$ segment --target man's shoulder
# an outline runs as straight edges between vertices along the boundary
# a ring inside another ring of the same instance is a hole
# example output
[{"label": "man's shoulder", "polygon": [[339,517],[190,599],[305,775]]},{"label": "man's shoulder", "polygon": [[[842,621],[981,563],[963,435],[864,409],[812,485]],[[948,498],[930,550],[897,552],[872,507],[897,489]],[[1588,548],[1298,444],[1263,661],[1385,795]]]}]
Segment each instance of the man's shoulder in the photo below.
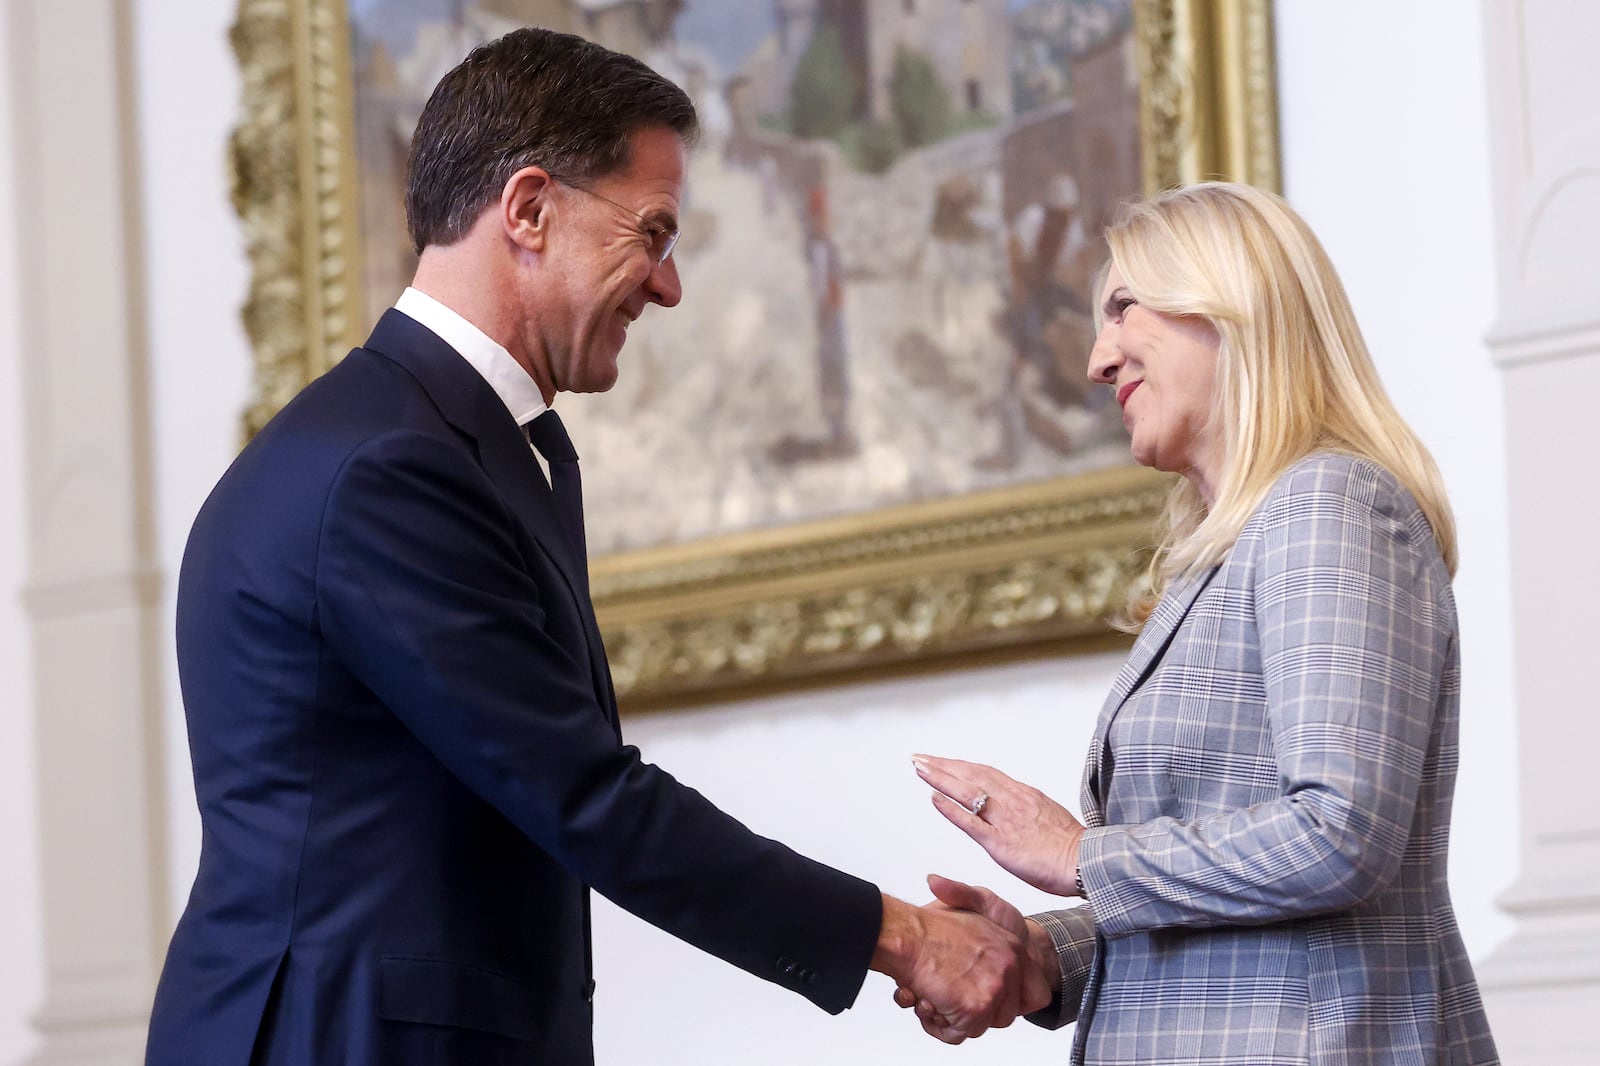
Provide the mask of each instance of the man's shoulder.
[{"label": "man's shoulder", "polygon": [[251,500],[284,502],[293,497],[302,497],[331,481],[351,457],[397,429],[429,437],[448,436],[448,430],[421,385],[399,365],[370,349],[357,348],[319,377],[307,384],[248,442],[216,486],[213,496],[241,503]]},{"label": "man's shoulder", "polygon": [[299,391],[261,431],[250,446],[274,447],[279,437],[299,437],[312,432],[317,440],[328,443],[337,438],[360,437],[375,430],[417,419],[428,411],[426,390],[407,369],[384,354],[359,346]]}]

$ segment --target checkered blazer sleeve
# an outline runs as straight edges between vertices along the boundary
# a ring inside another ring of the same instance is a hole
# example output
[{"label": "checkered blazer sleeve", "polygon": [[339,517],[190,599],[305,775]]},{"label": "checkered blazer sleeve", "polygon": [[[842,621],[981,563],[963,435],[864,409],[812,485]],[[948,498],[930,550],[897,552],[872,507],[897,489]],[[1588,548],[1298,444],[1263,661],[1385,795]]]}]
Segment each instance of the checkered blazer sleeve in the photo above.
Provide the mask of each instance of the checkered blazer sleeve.
[{"label": "checkered blazer sleeve", "polygon": [[1080,906],[1064,910],[1030,915],[1052,938],[1061,972],[1061,979],[1048,1006],[1026,1016],[1028,1021],[1047,1029],[1058,1029],[1077,1020],[1084,989],[1093,964],[1096,947],[1094,920],[1088,907]]},{"label": "checkered blazer sleeve", "polygon": [[[1411,497],[1390,474],[1367,461],[1326,454],[1291,468],[1245,527],[1223,571],[1233,568],[1242,587],[1226,604],[1235,617],[1220,621],[1228,640],[1257,641],[1270,751],[1278,771],[1277,794],[1251,806],[1212,812],[1189,821],[1170,817],[1085,831],[1080,866],[1099,932],[1111,938],[1156,928],[1259,924],[1346,908],[1384,889],[1397,875],[1407,842],[1454,624],[1447,576],[1430,530]],[[1245,697],[1210,691],[1196,697],[1221,701]]]}]

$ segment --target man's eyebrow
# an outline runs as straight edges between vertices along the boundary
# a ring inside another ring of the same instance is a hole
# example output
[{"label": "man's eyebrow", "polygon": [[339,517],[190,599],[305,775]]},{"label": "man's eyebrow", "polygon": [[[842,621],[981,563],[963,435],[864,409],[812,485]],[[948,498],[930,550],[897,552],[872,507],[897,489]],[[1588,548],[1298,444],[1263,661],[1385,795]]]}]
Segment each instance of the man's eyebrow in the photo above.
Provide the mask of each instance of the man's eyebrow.
[{"label": "man's eyebrow", "polygon": [[670,232],[679,228],[677,212],[664,208],[656,208],[639,215],[648,223],[659,226]]}]

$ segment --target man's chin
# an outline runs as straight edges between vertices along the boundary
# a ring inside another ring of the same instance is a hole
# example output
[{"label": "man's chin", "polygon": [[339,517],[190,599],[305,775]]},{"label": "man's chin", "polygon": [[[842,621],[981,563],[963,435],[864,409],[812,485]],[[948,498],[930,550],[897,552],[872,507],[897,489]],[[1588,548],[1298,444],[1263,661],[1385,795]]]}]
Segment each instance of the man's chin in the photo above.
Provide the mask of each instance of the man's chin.
[{"label": "man's chin", "polygon": [[575,393],[601,393],[609,391],[616,385],[619,376],[616,362],[614,360],[606,369],[594,368],[593,372],[574,384],[568,391]]}]

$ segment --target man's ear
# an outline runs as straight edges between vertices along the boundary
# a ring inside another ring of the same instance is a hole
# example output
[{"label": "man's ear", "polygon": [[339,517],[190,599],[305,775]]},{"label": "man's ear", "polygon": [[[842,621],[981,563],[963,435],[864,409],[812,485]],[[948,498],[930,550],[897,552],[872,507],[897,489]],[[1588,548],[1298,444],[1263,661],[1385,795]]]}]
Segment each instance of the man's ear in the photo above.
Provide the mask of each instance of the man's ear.
[{"label": "man's ear", "polygon": [[498,208],[502,229],[510,240],[524,250],[532,252],[543,252],[556,212],[554,197],[554,180],[545,169],[528,165],[514,173],[503,186]]}]

